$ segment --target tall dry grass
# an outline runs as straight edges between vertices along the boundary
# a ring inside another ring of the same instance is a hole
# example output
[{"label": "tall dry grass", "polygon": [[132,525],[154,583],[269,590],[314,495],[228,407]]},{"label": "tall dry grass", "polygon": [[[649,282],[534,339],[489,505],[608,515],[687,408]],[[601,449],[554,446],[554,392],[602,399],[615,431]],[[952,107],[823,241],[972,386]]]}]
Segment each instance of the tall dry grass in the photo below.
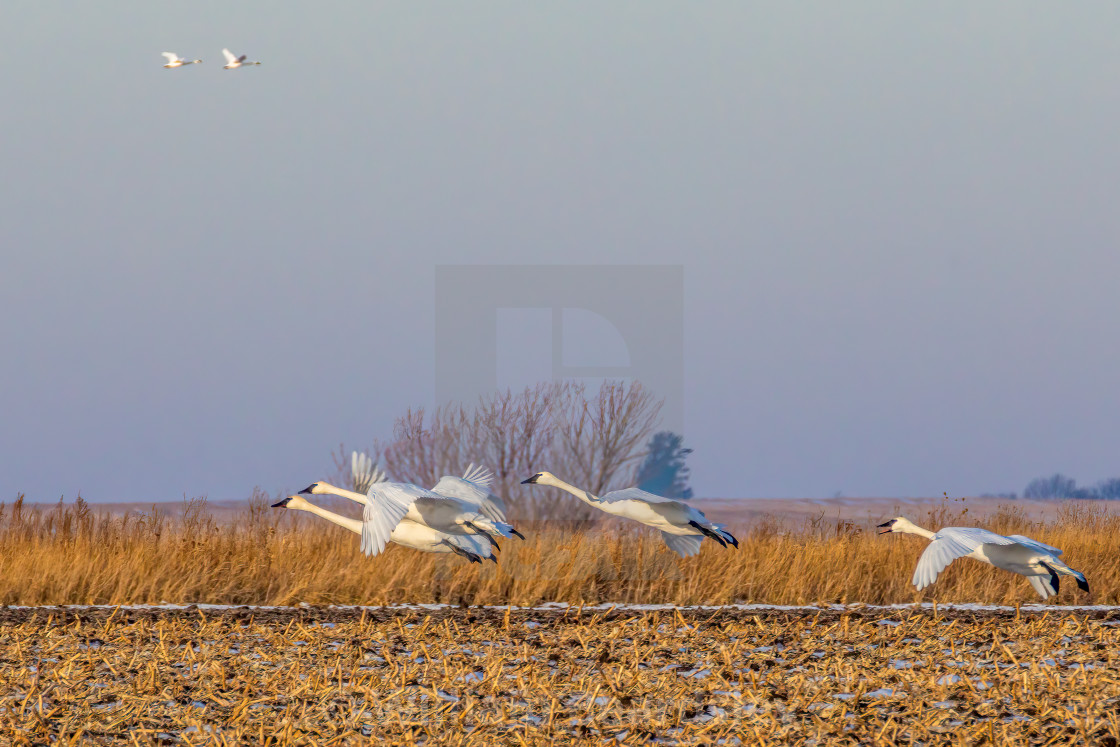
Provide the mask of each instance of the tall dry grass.
[{"label": "tall dry grass", "polygon": [[[708,541],[699,557],[682,560],[666,549],[658,533],[632,524],[600,524],[587,531],[573,531],[556,521],[521,526],[529,540],[504,542],[499,565],[473,565],[449,555],[428,555],[391,545],[381,557],[361,556],[356,535],[298,512],[267,508],[271,498],[258,493],[235,521],[216,521],[203,501],[194,501],[175,517],[155,511],[112,518],[79,501],[47,508],[0,503],[0,604],[137,604],[141,603],[312,604],[455,603],[533,605],[548,601],[699,604],[750,603],[793,604],[828,602],[897,603],[919,601],[1006,603],[1038,601],[1023,578],[965,559],[953,563],[930,590],[918,594],[908,582],[925,541],[909,535],[877,536],[869,524],[815,522],[789,527],[773,519],[733,528],[742,541],[739,550],[723,549]],[[1057,603],[1120,603],[1120,575],[1115,558],[1120,519],[1106,504],[1063,506],[1052,520],[1031,523],[1012,503],[979,523],[953,504],[943,503],[915,520],[929,527],[981,524],[1002,533],[1020,532],[1064,549],[1066,562],[1085,573],[1094,592],[1087,596],[1066,582]]]}]

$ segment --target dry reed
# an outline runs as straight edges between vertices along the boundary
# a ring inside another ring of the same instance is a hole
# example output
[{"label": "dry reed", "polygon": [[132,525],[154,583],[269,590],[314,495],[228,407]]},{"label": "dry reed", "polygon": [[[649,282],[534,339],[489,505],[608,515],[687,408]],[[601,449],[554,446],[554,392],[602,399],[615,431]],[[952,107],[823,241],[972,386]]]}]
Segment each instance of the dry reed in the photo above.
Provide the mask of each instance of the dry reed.
[{"label": "dry reed", "polygon": [[[218,522],[202,501],[193,501],[175,518],[154,512],[118,517],[97,514],[82,502],[44,508],[0,504],[0,604],[135,604],[139,603],[316,604],[455,603],[533,605],[547,601],[698,604],[745,602],[792,604],[831,602],[899,603],[918,601],[1008,603],[1038,601],[1023,578],[966,559],[953,563],[931,589],[916,593],[908,581],[925,541],[911,536],[877,536],[868,526],[815,522],[790,528],[769,521],[733,528],[742,539],[739,550],[724,549],[707,540],[699,557],[682,560],[667,550],[656,532],[630,524],[603,524],[589,530],[568,530],[559,522],[542,522],[522,527],[529,539],[505,541],[499,565],[473,565],[449,555],[428,555],[391,545],[383,556],[368,559],[359,553],[357,537],[313,517],[268,507],[268,497],[258,494],[236,520]],[[1120,521],[1105,505],[1061,508],[1052,520],[1032,524],[1011,504],[982,523],[1000,532],[1020,532],[1065,549],[1065,561],[1086,574],[1093,592],[1086,596],[1068,582],[1054,601],[1064,604],[1120,603],[1120,574],[1114,556]],[[977,523],[950,504],[942,504],[929,515],[911,517],[932,527]]]}]

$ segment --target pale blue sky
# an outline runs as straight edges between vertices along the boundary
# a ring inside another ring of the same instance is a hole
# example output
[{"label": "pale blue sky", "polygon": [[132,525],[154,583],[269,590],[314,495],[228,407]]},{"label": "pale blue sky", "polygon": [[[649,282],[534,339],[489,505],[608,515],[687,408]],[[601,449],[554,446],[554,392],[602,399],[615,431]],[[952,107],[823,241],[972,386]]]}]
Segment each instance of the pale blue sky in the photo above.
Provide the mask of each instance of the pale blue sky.
[{"label": "pale blue sky", "polygon": [[[433,270],[438,264],[681,264],[685,273],[685,431],[699,496],[937,495],[1020,489],[1034,476],[1060,470],[1086,483],[1120,474],[1119,211],[1114,208],[1120,148],[1120,6],[1110,2],[804,3],[709,2],[424,3],[106,0],[100,3],[17,0],[6,5],[0,33],[0,299],[0,497],[164,500],[203,493],[220,500],[300,486],[322,475],[338,442],[360,447],[389,434],[395,414],[433,399]],[[223,45],[265,63],[247,70],[221,70]],[[203,65],[168,71],[161,68],[165,49],[205,60]]]}]

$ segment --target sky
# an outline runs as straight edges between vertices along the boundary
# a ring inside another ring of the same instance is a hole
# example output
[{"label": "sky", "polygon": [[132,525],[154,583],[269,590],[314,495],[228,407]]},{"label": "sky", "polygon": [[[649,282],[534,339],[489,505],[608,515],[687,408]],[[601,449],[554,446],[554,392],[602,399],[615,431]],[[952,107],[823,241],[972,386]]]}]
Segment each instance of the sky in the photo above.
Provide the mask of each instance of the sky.
[{"label": "sky", "polygon": [[[1060,471],[1085,484],[1120,475],[1119,211],[1114,208],[1120,151],[1120,5],[1109,2],[782,3],[641,1],[432,3],[106,0],[100,3],[14,0],[0,25],[0,499],[158,501],[201,495],[219,501],[296,488],[323,476],[339,443],[358,448],[391,435],[393,419],[408,407],[435,403],[435,268],[446,265],[669,265],[683,268],[683,425],[696,495],[732,497],[935,496],[1021,490],[1031,478]],[[591,323],[577,358],[617,365],[619,340]],[[226,46],[264,64],[231,72],[220,68]],[[204,59],[201,65],[164,70],[163,50]],[[505,319],[506,336],[535,326]]]}]

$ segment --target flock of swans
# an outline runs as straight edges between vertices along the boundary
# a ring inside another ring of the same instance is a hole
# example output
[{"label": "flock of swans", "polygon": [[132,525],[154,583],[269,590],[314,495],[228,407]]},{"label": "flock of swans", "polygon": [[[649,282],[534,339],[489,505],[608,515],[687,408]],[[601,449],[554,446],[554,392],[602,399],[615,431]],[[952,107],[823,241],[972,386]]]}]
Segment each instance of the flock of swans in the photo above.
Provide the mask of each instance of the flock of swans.
[{"label": "flock of swans", "polygon": [[[229,49],[223,49],[222,53],[228,63],[222,67],[225,69],[235,69],[243,66],[260,65],[260,61],[247,61],[247,55],[236,56]],[[201,59],[188,60],[179,57],[176,53],[170,52],[163,52],[162,55],[169,61],[162,67],[170,69],[182,67],[186,65],[203,63]]]},{"label": "flock of swans", "polygon": [[[354,452],[351,459],[352,491],[320,481],[272,506],[309,512],[361,536],[360,549],[369,556],[379,555],[390,542],[424,552],[455,554],[479,563],[486,559],[497,562],[498,538],[525,537],[507,521],[503,502],[489,490],[493,477],[487,469],[470,465],[462,476],[443,476],[430,490],[410,483],[389,481],[367,455]],[[1004,536],[981,528],[944,527],[936,533],[919,527],[901,516],[879,525],[880,534],[909,532],[931,540],[919,560],[911,582],[919,591],[930,585],[954,559],[966,556],[1024,576],[1042,599],[1058,594],[1060,575],[1072,576],[1081,590],[1090,591],[1085,576],[1058,559],[1063,551],[1021,535]],[[723,525],[708,521],[703,512],[678,500],[655,495],[637,488],[622,489],[599,496],[571,485],[548,472],[537,472],[521,484],[549,486],[564,490],[596,509],[658,529],[666,545],[683,558],[697,555],[705,537],[724,547],[739,547],[739,542]],[[307,500],[304,495],[336,495],[363,505],[363,518],[359,521],[330,511]]]}]

